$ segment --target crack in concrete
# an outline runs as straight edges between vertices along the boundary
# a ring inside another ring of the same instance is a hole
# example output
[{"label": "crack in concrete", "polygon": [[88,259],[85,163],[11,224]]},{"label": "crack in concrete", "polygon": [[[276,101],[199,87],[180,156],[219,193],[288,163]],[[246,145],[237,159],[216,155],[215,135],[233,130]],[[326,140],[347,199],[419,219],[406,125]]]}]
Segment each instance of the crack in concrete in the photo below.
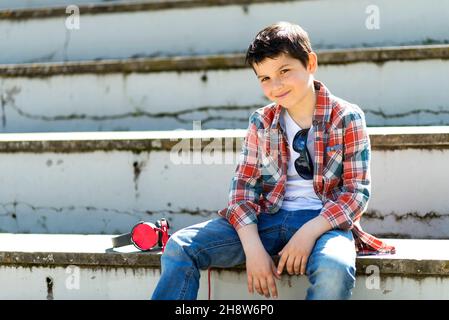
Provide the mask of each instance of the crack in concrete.
[{"label": "crack in concrete", "polygon": [[6,116],[5,107],[9,105],[15,105],[15,96],[21,92],[20,88],[16,86],[11,87],[13,88],[5,89],[0,95],[0,102],[2,110],[2,125],[4,129],[5,127],[7,122],[6,120]]},{"label": "crack in concrete", "polygon": [[[182,123],[190,123],[192,119],[183,119],[180,117],[197,112],[203,112],[208,113],[211,111],[245,111],[249,112],[260,107],[261,106],[214,106],[216,107],[209,106],[187,109],[176,112],[164,112],[152,113],[138,109],[135,111],[116,115],[96,116],[91,116],[84,114],[77,114],[63,115],[49,116],[33,114],[24,111],[15,104],[15,98],[10,94],[2,103],[2,107],[7,106],[16,111],[22,117],[34,120],[49,121],[85,120],[99,121],[114,120],[118,120],[131,117],[132,118],[144,117],[151,118],[165,118],[163,117],[173,118]],[[215,120],[242,121],[247,122],[249,117],[241,117],[209,116],[201,120],[203,124]],[[16,95],[20,90],[17,92],[12,92]]]},{"label": "crack in concrete", "polygon": [[[213,121],[226,121],[247,122],[249,117],[215,116],[209,115],[210,112],[239,111],[245,111],[250,112],[260,107],[260,105],[238,106],[208,106],[186,109],[175,112],[160,112],[152,113],[136,108],[137,111],[114,115],[94,116],[96,115],[76,114],[48,116],[29,113],[24,111],[15,104],[15,96],[22,90],[15,86],[1,94],[0,99],[0,103],[2,110],[2,126],[6,127],[6,118],[5,107],[9,107],[14,110],[22,117],[34,120],[49,121],[60,121],[83,120],[99,121],[118,120],[129,118],[138,118],[142,117],[151,118],[173,118],[182,123],[190,123],[192,119],[184,119],[181,117],[198,112],[205,112],[208,116],[200,121],[204,124]],[[449,110],[416,109],[400,113],[388,114],[379,110],[365,109],[365,114],[372,114],[385,119],[402,118],[423,113],[434,115],[436,116],[444,114],[449,114]]]},{"label": "crack in concrete", "polygon": [[403,213],[399,214],[395,212],[392,212],[387,214],[383,214],[376,210],[374,210],[365,212],[362,216],[362,219],[369,219],[384,220],[388,217],[394,217],[395,221],[399,222],[408,219],[413,219],[424,222],[429,223],[436,219],[442,219],[449,218],[449,213],[445,214],[439,213],[432,211],[426,212],[425,214],[421,214],[417,212],[411,212]]},{"label": "crack in concrete", "polygon": [[365,113],[370,113],[374,115],[379,116],[386,119],[397,118],[401,118],[405,117],[422,113],[427,113],[433,115],[449,114],[449,110],[437,110],[439,111],[428,109],[416,109],[401,113],[390,114],[386,114],[385,112],[378,110],[364,109]]},{"label": "crack in concrete", "polygon": [[63,60],[64,62],[69,61],[67,54],[69,42],[70,42],[71,34],[71,32],[67,27],[65,35],[65,39],[63,47]]},{"label": "crack in concrete", "polygon": [[144,214],[148,215],[163,214],[180,214],[199,215],[205,217],[207,217],[216,212],[216,210],[211,210],[199,209],[193,210],[182,208],[176,211],[172,210],[149,210],[139,211],[141,210],[126,211],[110,208],[98,208],[94,206],[66,206],[62,207],[42,206],[35,206],[26,202],[22,202],[14,201],[15,202],[0,203],[0,207],[4,210],[0,212],[0,216],[13,216],[14,214],[14,219],[17,219],[17,215],[16,210],[19,205],[27,206],[33,211],[51,211],[58,212],[79,210],[111,212],[119,214],[123,214],[138,218]]}]

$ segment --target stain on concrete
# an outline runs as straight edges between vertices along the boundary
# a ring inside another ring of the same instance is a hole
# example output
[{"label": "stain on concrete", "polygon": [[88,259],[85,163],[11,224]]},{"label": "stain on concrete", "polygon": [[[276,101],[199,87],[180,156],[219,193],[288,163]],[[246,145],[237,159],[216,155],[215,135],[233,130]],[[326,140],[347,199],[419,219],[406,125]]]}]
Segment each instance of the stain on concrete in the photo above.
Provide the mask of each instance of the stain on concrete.
[{"label": "stain on concrete", "polygon": [[144,161],[134,161],[133,164],[133,177],[135,194],[136,198],[139,198],[140,195],[138,191],[138,180],[143,169],[146,164],[146,162]]},{"label": "stain on concrete", "polygon": [[53,292],[53,287],[54,283],[52,278],[48,276],[49,277],[46,277],[47,292],[47,296],[46,299],[48,300],[52,300],[54,299]]}]

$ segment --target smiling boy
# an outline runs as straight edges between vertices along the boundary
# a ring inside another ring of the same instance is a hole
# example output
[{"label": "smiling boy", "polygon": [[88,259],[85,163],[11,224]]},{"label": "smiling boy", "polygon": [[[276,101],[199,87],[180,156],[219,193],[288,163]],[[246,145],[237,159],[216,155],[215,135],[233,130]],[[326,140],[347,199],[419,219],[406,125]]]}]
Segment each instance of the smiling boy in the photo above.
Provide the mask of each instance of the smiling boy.
[{"label": "smiling boy", "polygon": [[[285,21],[268,26],[258,33],[248,48],[246,61],[253,69],[265,95],[272,103],[253,112],[242,148],[241,156],[231,183],[228,206],[217,213],[222,217],[179,230],[169,240],[162,258],[162,272],[160,280],[153,294],[153,299],[196,299],[199,286],[199,270],[214,267],[229,267],[246,262],[248,291],[256,292],[267,297],[278,297],[276,281],[285,269],[291,275],[306,275],[311,283],[305,299],[349,299],[355,284],[355,254],[393,253],[395,249],[362,230],[359,221],[367,207],[371,192],[370,169],[371,148],[363,111],[357,106],[332,95],[323,83],[314,79],[318,64],[317,55],[312,50],[308,34],[299,26]],[[279,256],[277,268],[272,258],[275,254]]]}]

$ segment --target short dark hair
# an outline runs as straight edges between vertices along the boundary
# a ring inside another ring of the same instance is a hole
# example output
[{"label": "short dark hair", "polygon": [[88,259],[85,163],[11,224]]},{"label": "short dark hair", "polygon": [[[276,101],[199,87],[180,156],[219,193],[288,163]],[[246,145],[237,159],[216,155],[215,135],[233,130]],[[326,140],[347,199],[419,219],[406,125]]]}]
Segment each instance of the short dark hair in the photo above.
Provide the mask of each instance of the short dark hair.
[{"label": "short dark hair", "polygon": [[271,25],[265,28],[259,32],[249,46],[246,55],[245,63],[252,67],[254,64],[258,64],[266,58],[274,58],[283,53],[288,54],[292,57],[298,59],[306,69],[308,64],[308,55],[312,50],[311,44],[307,32],[298,25],[288,22],[282,21]]}]

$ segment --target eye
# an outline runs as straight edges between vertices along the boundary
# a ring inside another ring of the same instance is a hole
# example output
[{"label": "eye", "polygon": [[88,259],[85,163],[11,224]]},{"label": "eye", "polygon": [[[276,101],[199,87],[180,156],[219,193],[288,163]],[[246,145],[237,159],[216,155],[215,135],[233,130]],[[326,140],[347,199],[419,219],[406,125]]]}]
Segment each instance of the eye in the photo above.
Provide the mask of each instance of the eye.
[{"label": "eye", "polygon": [[263,82],[267,79],[269,78],[266,77],[264,78],[263,79],[262,77],[261,82]]},{"label": "eye", "polygon": [[282,74],[287,72],[290,70],[288,69],[285,69],[281,70],[281,72]]}]

